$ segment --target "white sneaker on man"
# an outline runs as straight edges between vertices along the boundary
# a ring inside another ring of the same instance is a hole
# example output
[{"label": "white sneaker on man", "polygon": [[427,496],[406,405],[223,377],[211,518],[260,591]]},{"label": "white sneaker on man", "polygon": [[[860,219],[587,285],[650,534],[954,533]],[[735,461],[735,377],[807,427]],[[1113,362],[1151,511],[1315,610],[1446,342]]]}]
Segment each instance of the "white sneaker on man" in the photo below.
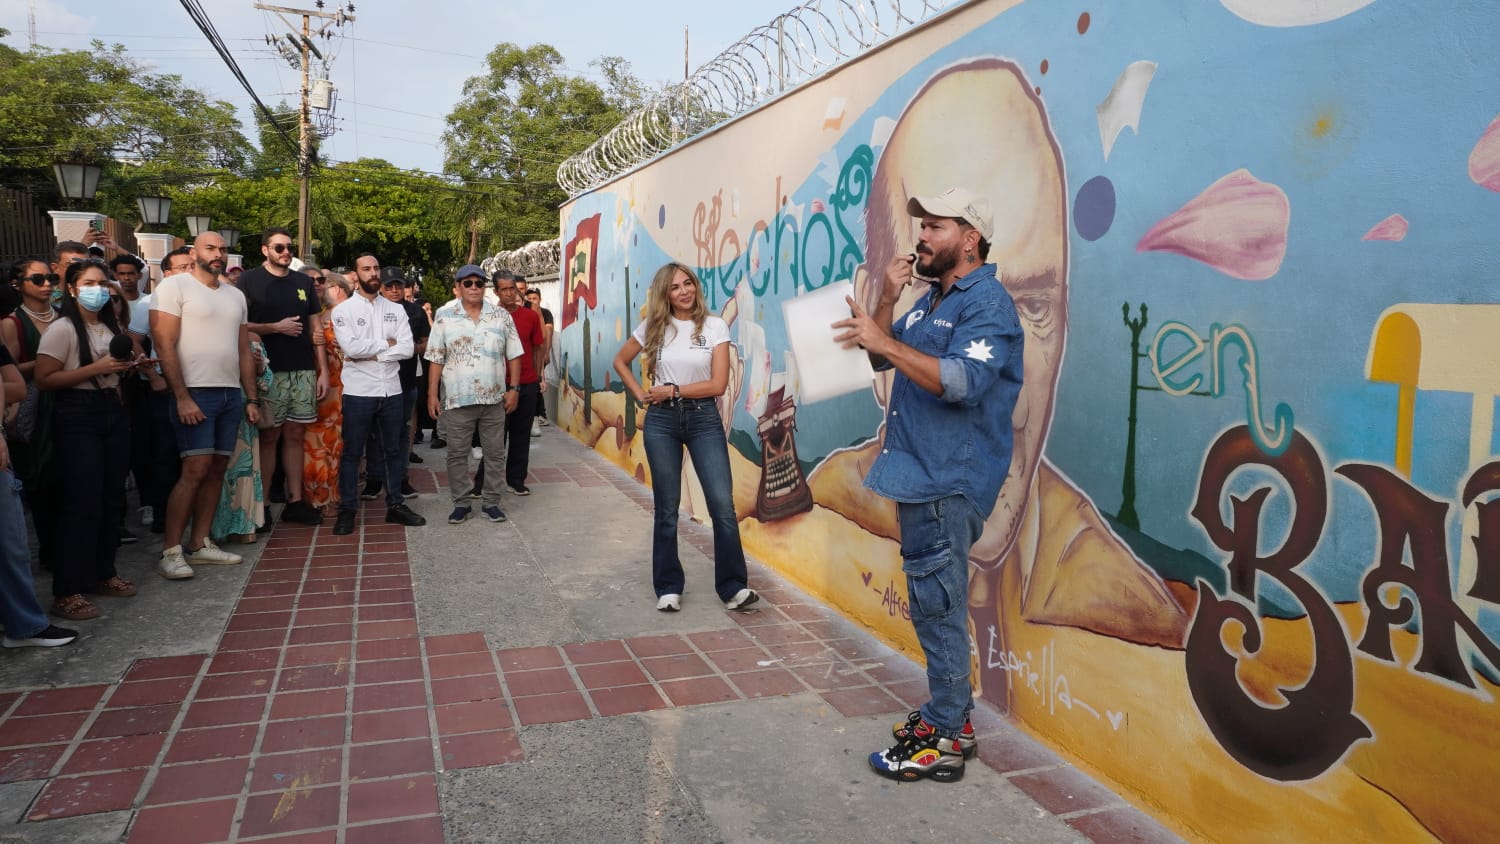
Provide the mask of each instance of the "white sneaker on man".
[{"label": "white sneaker on man", "polygon": [[211,539],[205,539],[203,546],[196,550],[187,552],[185,558],[190,564],[205,565],[235,565],[242,563],[242,556],[224,551],[214,544]]},{"label": "white sneaker on man", "polygon": [[539,419],[534,419],[530,435],[535,438],[541,436],[540,424],[541,424]]},{"label": "white sneaker on man", "polygon": [[141,506],[138,511],[142,526],[149,528],[153,522],[154,516],[154,512],[152,507],[148,505],[146,506]]},{"label": "white sneaker on man", "polygon": [[476,446],[471,448],[471,458],[476,460],[483,459],[483,453],[481,448]]},{"label": "white sneaker on man", "polygon": [[184,559],[182,546],[178,545],[164,550],[158,563],[157,570],[160,575],[167,579],[188,579],[194,577],[194,572]]},{"label": "white sneaker on man", "polygon": [[680,611],[680,595],[673,592],[660,596],[656,607],[659,611],[666,612],[675,612]]}]

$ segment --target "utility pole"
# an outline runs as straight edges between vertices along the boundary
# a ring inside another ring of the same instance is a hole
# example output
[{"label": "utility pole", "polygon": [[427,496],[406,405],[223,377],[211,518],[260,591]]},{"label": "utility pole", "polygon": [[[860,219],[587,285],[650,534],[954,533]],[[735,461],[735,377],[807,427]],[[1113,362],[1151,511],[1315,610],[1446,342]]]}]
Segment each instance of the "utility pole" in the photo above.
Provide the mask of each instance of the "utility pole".
[{"label": "utility pole", "polygon": [[[297,37],[301,78],[300,93],[298,171],[299,181],[297,242],[298,255],[307,258],[310,254],[310,194],[312,155],[312,134],[310,69],[309,52],[322,60],[322,55],[313,44],[311,21],[314,17],[324,20],[316,34],[327,37],[332,28],[354,21],[353,2],[330,13],[317,9],[301,9],[271,5],[255,2],[255,8],[276,13]],[[288,14],[302,17],[300,30],[284,17]]]}]

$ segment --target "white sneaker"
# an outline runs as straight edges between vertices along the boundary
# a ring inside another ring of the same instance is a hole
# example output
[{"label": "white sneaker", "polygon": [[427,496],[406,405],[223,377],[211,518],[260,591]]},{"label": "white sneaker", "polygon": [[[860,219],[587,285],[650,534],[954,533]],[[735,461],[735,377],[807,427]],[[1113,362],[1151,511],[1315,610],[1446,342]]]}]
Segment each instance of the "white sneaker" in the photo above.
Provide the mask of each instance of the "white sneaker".
[{"label": "white sneaker", "polygon": [[664,612],[676,612],[680,610],[680,594],[669,593],[660,597],[656,606],[657,610]]},{"label": "white sneaker", "polygon": [[158,563],[157,568],[158,573],[163,577],[171,580],[192,578],[195,574],[184,558],[182,547],[178,545],[164,550]]},{"label": "white sneaker", "polygon": [[531,437],[541,437],[540,421],[534,419],[531,431]]},{"label": "white sneaker", "polygon": [[138,511],[142,526],[149,528],[154,519],[154,512],[152,506],[141,506]]},{"label": "white sneaker", "polygon": [[472,447],[471,450],[471,458],[476,460],[483,459],[483,454],[482,449],[478,447]]},{"label": "white sneaker", "polygon": [[759,601],[759,595],[751,589],[743,588],[729,601],[725,602],[725,606],[726,610],[735,611],[740,611]]},{"label": "white sneaker", "polygon": [[242,556],[224,551],[214,544],[211,539],[205,539],[203,546],[195,551],[188,552],[185,559],[191,563],[202,565],[235,565],[242,562]]}]

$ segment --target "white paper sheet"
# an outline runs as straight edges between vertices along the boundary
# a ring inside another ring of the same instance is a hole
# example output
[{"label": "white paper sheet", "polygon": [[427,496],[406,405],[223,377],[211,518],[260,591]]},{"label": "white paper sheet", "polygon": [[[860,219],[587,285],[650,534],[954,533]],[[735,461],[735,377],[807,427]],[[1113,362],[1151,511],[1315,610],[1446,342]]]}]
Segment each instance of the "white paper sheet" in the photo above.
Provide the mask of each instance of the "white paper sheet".
[{"label": "white paper sheet", "polygon": [[853,294],[853,284],[845,280],[782,302],[783,314],[792,354],[796,360],[799,402],[806,405],[872,386],[873,371],[866,352],[860,348],[844,349],[832,339],[838,332],[830,327],[832,323],[849,317],[851,312],[845,298]]}]

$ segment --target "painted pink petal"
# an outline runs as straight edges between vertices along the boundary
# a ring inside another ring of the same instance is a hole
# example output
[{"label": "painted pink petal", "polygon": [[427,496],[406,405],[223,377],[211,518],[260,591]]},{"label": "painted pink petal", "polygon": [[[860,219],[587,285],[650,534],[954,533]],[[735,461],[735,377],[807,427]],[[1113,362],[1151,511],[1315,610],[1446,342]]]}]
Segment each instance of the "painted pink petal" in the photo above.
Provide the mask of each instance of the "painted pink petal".
[{"label": "painted pink petal", "polygon": [[1487,128],[1472,151],[1468,163],[1468,172],[1471,179],[1476,183],[1492,191],[1500,192],[1500,117],[1497,117]]},{"label": "painted pink petal", "polygon": [[1165,251],[1193,258],[1229,276],[1245,280],[1264,280],[1276,275],[1285,256],[1290,216],[1289,200],[1283,190],[1274,184],[1259,181],[1245,169],[1239,169],[1220,179],[1175,212],[1157,223],[1137,243],[1137,252]]},{"label": "painted pink petal", "polygon": [[1409,230],[1409,223],[1401,214],[1393,214],[1373,226],[1362,238],[1363,241],[1386,241],[1399,242],[1405,238]]}]

